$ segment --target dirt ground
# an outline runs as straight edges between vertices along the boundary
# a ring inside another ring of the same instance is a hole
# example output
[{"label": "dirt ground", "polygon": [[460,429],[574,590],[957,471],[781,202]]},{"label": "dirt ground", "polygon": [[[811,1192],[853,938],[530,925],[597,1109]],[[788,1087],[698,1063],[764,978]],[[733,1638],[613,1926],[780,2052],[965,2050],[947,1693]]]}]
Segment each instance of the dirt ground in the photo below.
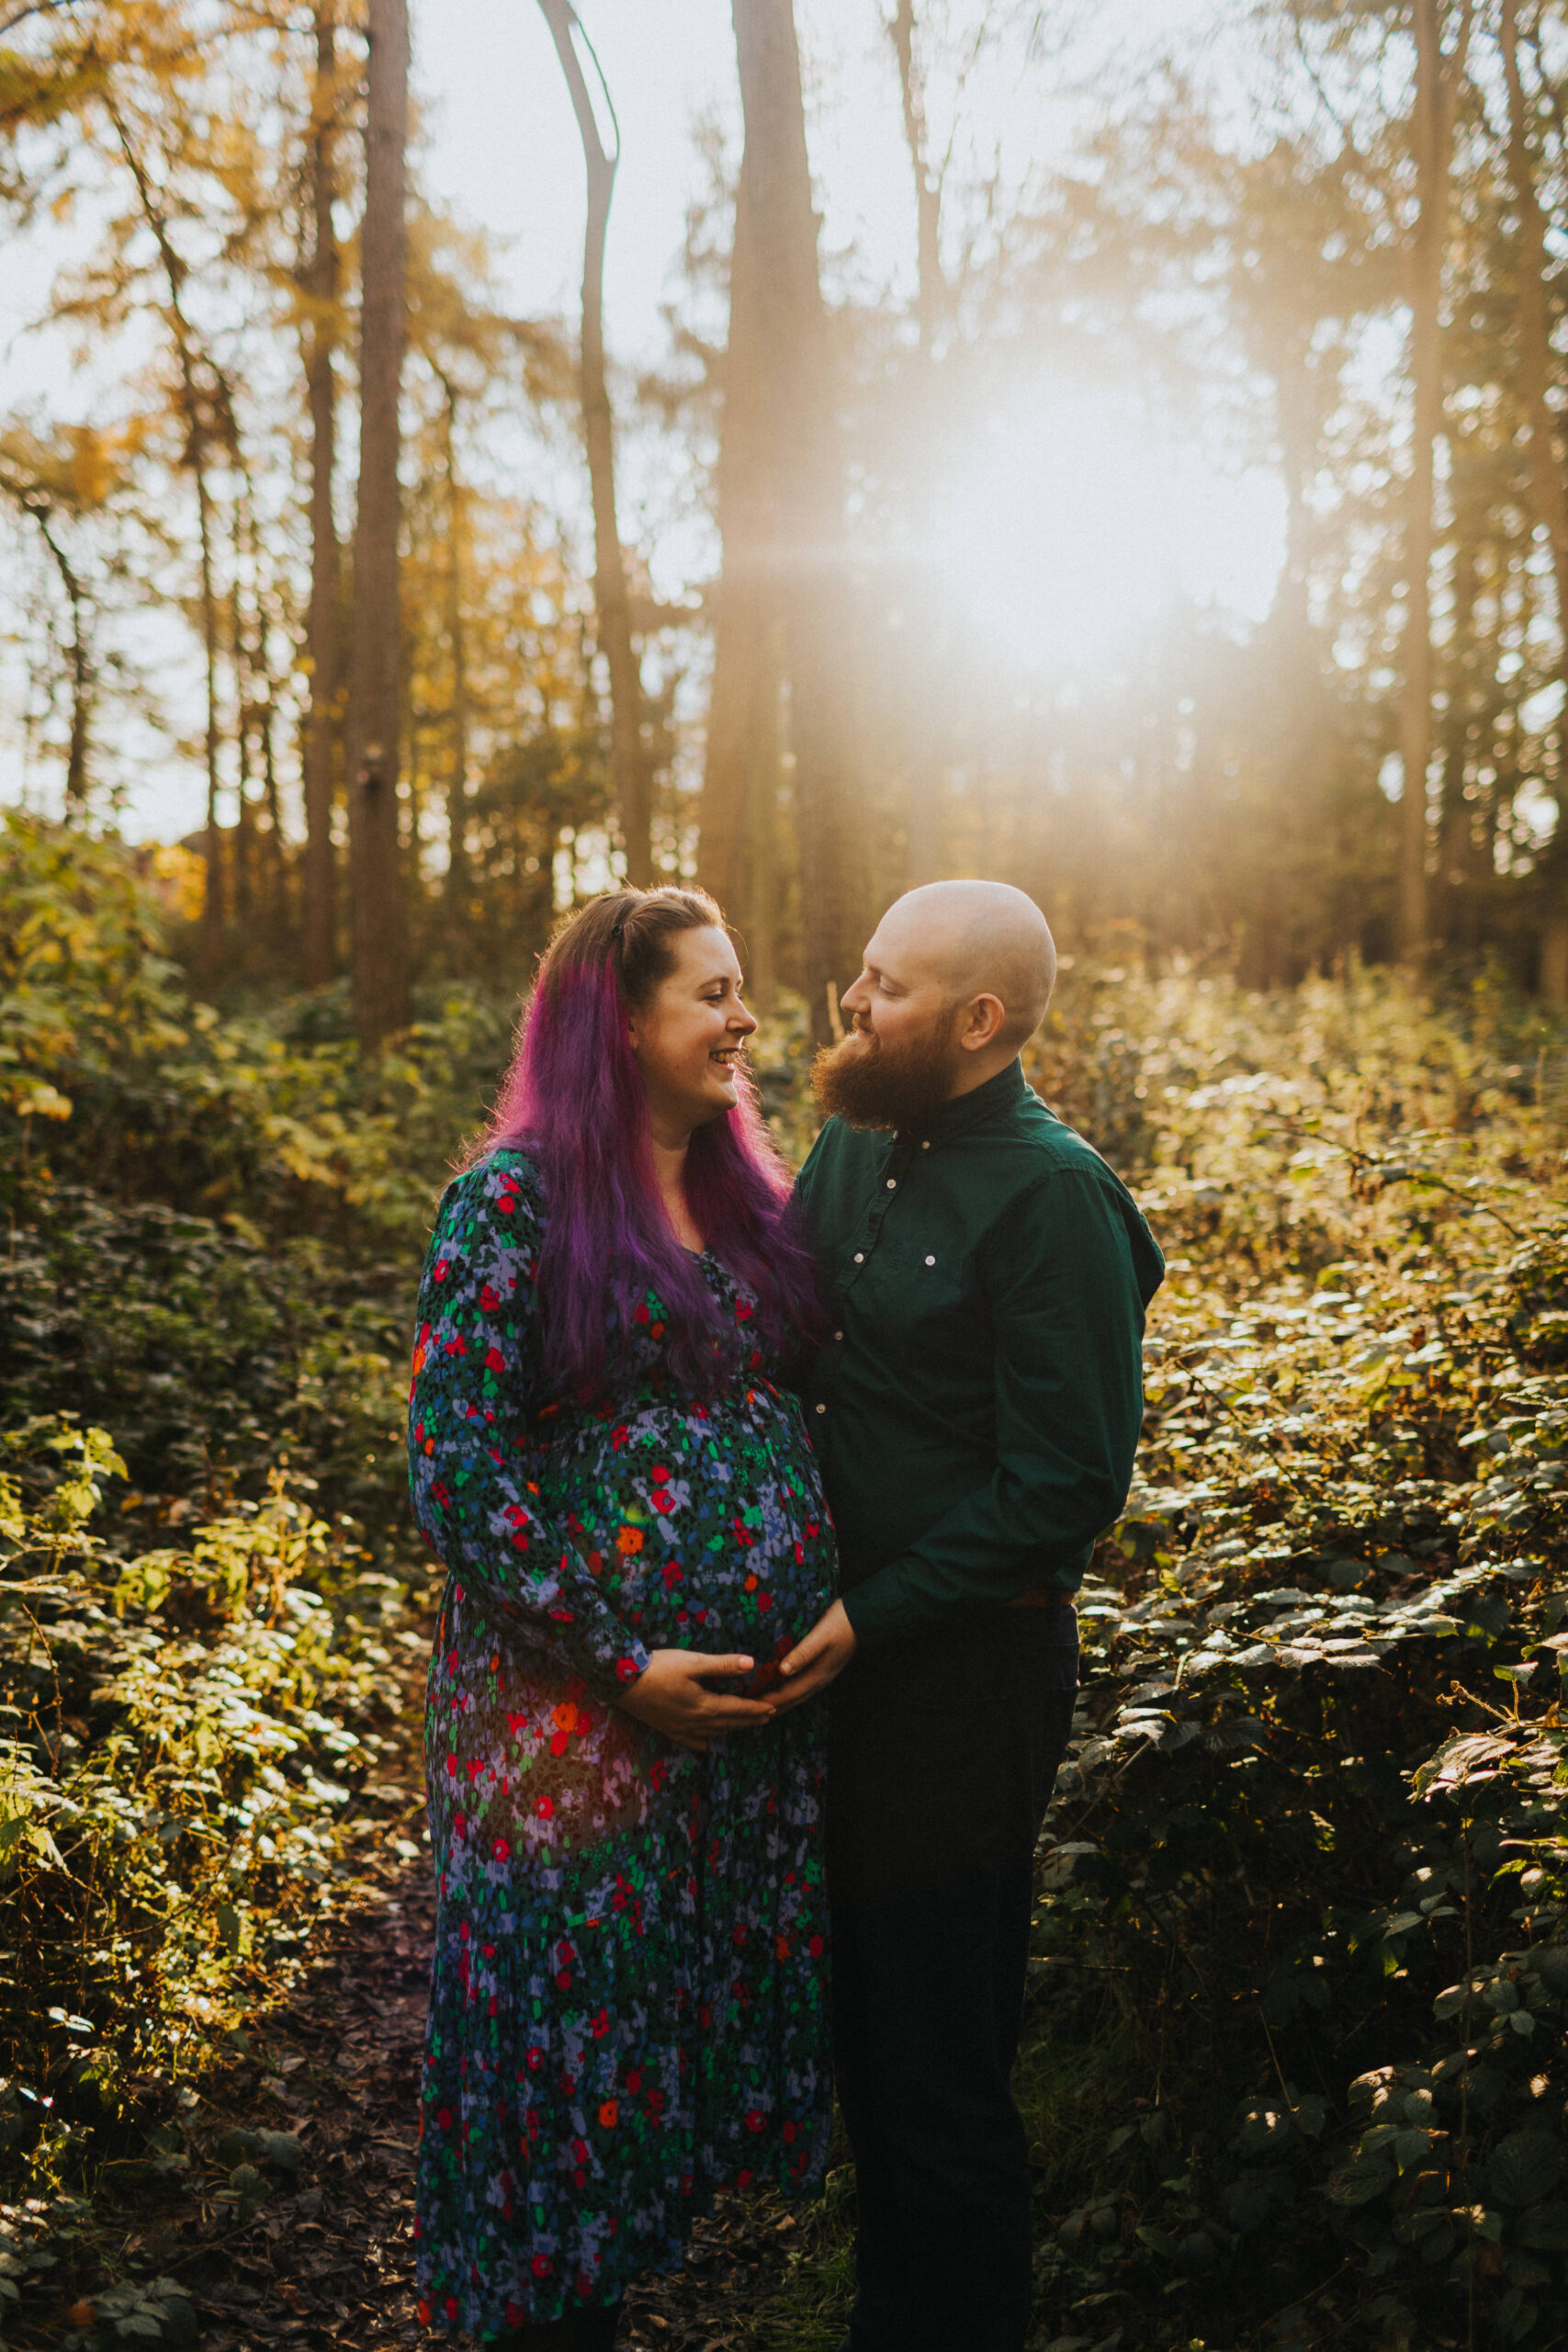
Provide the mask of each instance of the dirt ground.
[{"label": "dirt ground", "polygon": [[[412,2236],[417,2083],[434,1907],[426,1857],[389,1873],[382,1895],[326,1925],[285,2001],[254,2020],[249,2055],[211,2081],[186,2116],[189,2143],[198,2152],[182,2192],[162,2200],[120,2249],[126,2269],[178,2280],[194,2298],[203,2352],[252,2352],[276,2346],[375,2352],[433,2340],[415,2317]],[[726,2352],[750,2340],[750,2322],[777,2290],[797,2227],[776,2213],[733,2202],[700,2229],[684,2273],[649,2282],[631,2298],[620,2341],[632,2352]],[[227,2200],[235,2131],[287,2132],[302,2143],[304,2161],[291,2179],[263,2165],[259,2201],[247,2216]]]}]

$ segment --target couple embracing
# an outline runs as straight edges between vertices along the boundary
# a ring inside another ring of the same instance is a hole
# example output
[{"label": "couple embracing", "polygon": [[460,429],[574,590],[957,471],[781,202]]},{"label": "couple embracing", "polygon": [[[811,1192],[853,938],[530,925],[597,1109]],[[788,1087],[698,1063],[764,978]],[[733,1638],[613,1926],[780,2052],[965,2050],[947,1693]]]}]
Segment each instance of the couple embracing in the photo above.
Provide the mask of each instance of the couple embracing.
[{"label": "couple embracing", "polygon": [[600,899],[570,920],[546,954],[493,1122],[443,1200],[422,1283],[409,1428],[415,1510],[448,1573],[430,1679],[427,1747],[439,1904],[420,2151],[420,2282],[431,2325],[530,2352],[592,2352],[614,2344],[622,2294],[637,2273],[672,2268],[719,2187],[810,2194],[824,2177],[835,2081],[857,2174],[854,2352],[1021,2352],[1032,2305],[1025,2134],[1008,2086],[1024,1992],[1034,1840],[1070,1726],[1077,1658],[1073,1595],[1098,1534],[1122,1507],[1140,1421],[1142,1317],[1162,1264],[1134,1204],[1107,1166],[1028,1089],[1018,1055],[1048,1003],[1055,954],[1039,910],[1008,885],[950,882],[910,892],[885,915],[843,1004],[854,1028],[813,1073],[827,1122],[791,1194],[739,1059],[754,1024],[721,911],[703,892],[671,888]]}]

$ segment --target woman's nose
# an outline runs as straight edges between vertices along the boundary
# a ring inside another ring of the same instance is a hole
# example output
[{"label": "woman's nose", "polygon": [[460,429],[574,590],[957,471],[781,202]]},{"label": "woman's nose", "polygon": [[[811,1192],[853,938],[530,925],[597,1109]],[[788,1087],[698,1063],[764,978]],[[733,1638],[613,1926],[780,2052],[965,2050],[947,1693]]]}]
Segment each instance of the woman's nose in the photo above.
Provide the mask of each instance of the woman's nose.
[{"label": "woman's nose", "polygon": [[759,1024],[756,1017],[741,1003],[736,1007],[730,1017],[729,1026],[742,1035],[749,1035],[756,1031]]}]

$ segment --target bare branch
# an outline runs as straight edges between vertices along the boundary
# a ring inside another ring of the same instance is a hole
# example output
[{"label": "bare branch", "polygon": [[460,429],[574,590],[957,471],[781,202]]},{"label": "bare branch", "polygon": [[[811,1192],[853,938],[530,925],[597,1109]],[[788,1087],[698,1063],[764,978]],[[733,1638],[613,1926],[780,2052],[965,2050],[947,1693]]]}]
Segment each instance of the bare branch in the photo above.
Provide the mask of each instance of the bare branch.
[{"label": "bare branch", "polygon": [[1298,59],[1325,115],[1333,126],[1346,156],[1381,205],[1391,226],[1399,230],[1403,225],[1384,179],[1362,152],[1348,121],[1343,118],[1329,95],[1319,70],[1306,44],[1297,0],[1292,0],[1289,11]]},{"label": "bare branch", "polygon": [[8,35],[32,17],[58,13],[82,4],[80,0],[27,0],[27,5],[13,7],[10,12],[0,19],[0,38]]}]

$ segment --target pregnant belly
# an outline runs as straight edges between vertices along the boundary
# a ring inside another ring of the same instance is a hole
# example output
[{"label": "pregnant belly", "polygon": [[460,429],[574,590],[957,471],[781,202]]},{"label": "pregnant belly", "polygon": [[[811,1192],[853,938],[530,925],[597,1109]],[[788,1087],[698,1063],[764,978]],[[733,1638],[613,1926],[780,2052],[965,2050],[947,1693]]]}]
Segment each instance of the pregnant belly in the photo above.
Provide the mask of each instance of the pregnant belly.
[{"label": "pregnant belly", "polygon": [[777,1662],[816,1622],[834,1596],[831,1539],[814,1485],[786,1468],[738,1494],[721,1489],[698,1498],[681,1481],[668,1481],[670,1501],[660,1509],[665,1489],[651,1487],[648,1501],[636,1494],[596,1498],[596,1509],[576,1500],[584,1549],[618,1616],[649,1646],[750,1655],[757,1664],[743,1687],[758,1690],[777,1679]]}]

